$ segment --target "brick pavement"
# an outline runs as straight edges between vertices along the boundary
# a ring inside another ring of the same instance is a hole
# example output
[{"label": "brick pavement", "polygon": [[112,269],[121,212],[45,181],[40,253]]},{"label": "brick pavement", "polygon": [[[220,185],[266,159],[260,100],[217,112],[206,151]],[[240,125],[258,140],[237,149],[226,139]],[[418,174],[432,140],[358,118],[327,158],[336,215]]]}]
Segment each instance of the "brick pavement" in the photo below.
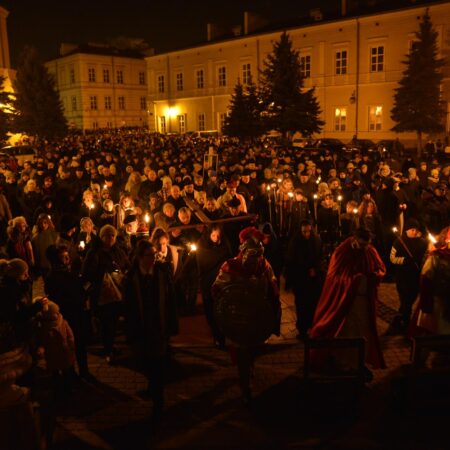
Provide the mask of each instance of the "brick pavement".
[{"label": "brick pavement", "polygon": [[[344,400],[342,411],[330,418],[307,403],[308,394],[302,386],[303,344],[295,339],[295,315],[292,296],[282,293],[282,336],[271,338],[265,351],[257,359],[253,384],[255,401],[252,409],[243,408],[236,380],[236,368],[231,364],[229,355],[211,347],[209,334],[201,329],[196,339],[192,340],[193,333],[185,323],[185,334],[175,342],[166,395],[166,409],[163,422],[156,427],[149,423],[151,404],[135,394],[146,386],[145,378],[134,368],[126,346],[119,344],[122,354],[114,366],[109,365],[91,349],[88,365],[99,382],[78,387],[68,402],[59,405],[54,448],[64,450],[74,449],[219,448],[272,448],[276,449],[289,448],[315,449],[324,448],[378,448],[383,439],[376,433],[380,420],[385,427],[382,411],[386,410],[388,380],[400,367],[408,362],[410,350],[408,341],[402,337],[389,335],[389,323],[399,303],[394,284],[382,284],[380,291],[381,304],[377,321],[388,369],[375,371],[374,381],[363,391],[361,412],[355,418],[351,401]],[[203,319],[197,318],[193,328],[198,330]],[[408,448],[398,444],[396,448]],[[303,406],[309,411],[306,415]]]}]

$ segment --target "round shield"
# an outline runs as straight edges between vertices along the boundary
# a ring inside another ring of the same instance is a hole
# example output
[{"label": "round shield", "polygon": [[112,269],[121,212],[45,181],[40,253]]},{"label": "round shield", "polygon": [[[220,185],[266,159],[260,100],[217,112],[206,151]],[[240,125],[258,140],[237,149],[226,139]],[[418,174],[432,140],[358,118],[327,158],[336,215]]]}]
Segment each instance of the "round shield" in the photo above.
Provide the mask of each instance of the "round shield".
[{"label": "round shield", "polygon": [[267,299],[267,284],[265,279],[257,279],[251,280],[245,279],[245,280],[233,282],[222,287],[214,303],[215,307],[215,315],[217,323],[226,337],[236,343],[249,346],[261,344],[271,335],[274,329],[275,317],[274,311]]}]

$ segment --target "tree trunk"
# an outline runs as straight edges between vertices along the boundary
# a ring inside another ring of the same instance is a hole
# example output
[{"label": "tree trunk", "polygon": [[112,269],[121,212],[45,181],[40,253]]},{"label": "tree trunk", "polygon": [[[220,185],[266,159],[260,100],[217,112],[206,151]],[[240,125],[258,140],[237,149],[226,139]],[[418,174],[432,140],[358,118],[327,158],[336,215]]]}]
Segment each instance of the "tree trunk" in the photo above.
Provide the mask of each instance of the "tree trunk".
[{"label": "tree trunk", "polygon": [[420,160],[422,156],[423,145],[422,142],[422,133],[421,131],[417,131],[417,155]]}]

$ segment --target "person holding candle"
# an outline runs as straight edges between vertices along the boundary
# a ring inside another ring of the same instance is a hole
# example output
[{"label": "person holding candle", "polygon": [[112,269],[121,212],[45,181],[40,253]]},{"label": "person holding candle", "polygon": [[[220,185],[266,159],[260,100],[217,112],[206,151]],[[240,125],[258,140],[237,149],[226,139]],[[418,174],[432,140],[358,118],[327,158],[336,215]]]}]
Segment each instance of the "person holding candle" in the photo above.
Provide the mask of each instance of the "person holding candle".
[{"label": "person holding candle", "polygon": [[431,334],[450,335],[450,303],[448,294],[450,290],[450,227],[446,226],[441,232],[426,259],[423,266],[421,273],[419,302],[411,320],[411,326],[409,331],[411,335],[419,335],[424,333]]},{"label": "person holding candle", "polygon": [[311,223],[304,219],[295,233],[289,243],[285,263],[285,274],[286,290],[292,289],[295,297],[295,302],[297,317],[296,325],[300,338],[306,337],[308,331],[312,324],[314,313],[321,291],[323,278],[321,265],[322,263],[322,243],[320,237],[314,233]]},{"label": "person holding candle", "polygon": [[400,303],[398,314],[394,319],[392,326],[402,332],[406,332],[409,326],[412,308],[419,292],[420,273],[422,266],[424,257],[429,243],[421,235],[419,222],[415,219],[408,219],[405,224],[403,236],[398,235],[390,251],[390,260],[395,268],[395,278],[397,291],[399,295]]}]

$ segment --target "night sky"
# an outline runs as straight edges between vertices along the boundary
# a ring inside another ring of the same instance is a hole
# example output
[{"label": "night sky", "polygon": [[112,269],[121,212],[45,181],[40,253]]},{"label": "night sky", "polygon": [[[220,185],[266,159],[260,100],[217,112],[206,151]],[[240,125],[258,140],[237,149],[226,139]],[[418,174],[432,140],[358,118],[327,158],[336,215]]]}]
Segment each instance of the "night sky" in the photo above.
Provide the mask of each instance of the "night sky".
[{"label": "night sky", "polygon": [[43,59],[50,59],[57,56],[60,43],[65,42],[77,43],[102,42],[109,38],[124,36],[143,39],[158,52],[162,52],[200,43],[206,40],[206,23],[211,22],[231,26],[243,23],[243,10],[256,11],[274,20],[298,17],[307,14],[309,8],[320,6],[324,9],[332,9],[339,4],[339,0],[197,0],[123,0],[119,2],[115,0],[0,0],[0,5],[11,11],[7,21],[12,66],[16,67],[19,55],[24,45],[31,44],[37,47]]}]

